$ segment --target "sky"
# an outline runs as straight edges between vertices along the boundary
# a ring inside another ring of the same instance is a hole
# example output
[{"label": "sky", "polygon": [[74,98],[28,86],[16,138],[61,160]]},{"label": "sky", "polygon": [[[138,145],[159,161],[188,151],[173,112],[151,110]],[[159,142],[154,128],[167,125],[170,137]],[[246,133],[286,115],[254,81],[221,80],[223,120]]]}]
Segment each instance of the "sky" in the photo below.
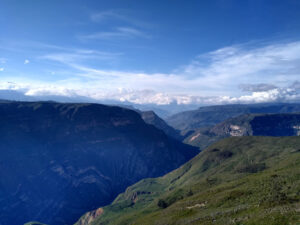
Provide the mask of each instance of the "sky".
[{"label": "sky", "polygon": [[16,91],[28,96],[42,96],[85,97],[96,101],[111,100],[141,104],[167,105],[172,103],[183,104],[215,104],[277,102],[300,102],[300,1],[296,0],[191,0],[187,1],[181,0],[107,0],[0,0],[0,91]]}]

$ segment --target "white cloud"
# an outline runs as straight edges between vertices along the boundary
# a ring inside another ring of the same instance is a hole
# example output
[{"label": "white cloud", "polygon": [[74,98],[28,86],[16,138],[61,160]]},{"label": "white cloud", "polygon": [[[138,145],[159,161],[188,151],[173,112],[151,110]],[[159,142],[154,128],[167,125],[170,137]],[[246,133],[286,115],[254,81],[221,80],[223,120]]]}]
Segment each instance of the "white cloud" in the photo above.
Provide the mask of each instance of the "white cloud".
[{"label": "white cloud", "polygon": [[0,72],[4,71],[4,68],[2,66],[0,69]]},{"label": "white cloud", "polygon": [[126,20],[126,17],[121,14],[123,13],[119,10],[106,10],[108,11],[96,12],[98,13],[93,13],[90,15],[90,19],[94,22],[102,22],[106,20],[111,19]]},{"label": "white cloud", "polygon": [[75,90],[71,90],[67,88],[56,86],[40,86],[42,87],[28,88],[24,94],[27,96],[59,96],[72,97],[77,96]]},{"label": "white cloud", "polygon": [[106,70],[98,66],[91,66],[89,62],[100,60],[113,61],[123,53],[112,53],[81,49],[51,48],[52,52],[38,58],[65,66],[68,70],[72,69],[72,77],[56,83],[42,83],[33,85],[30,81],[21,89],[26,95],[37,96],[57,95],[62,96],[83,96],[97,100],[111,99],[121,101],[127,101],[141,104],[145,103],[168,104],[175,102],[182,104],[215,104],[269,102],[284,101],[289,102],[300,101],[299,86],[300,56],[300,42],[292,42],[290,43],[272,44],[261,47],[256,47],[245,45],[227,47],[198,56],[189,64],[175,70],[171,73],[147,73],[139,71]]},{"label": "white cloud", "polygon": [[111,31],[103,31],[90,34],[86,35],[79,36],[79,39],[83,40],[100,39],[105,39],[120,38],[124,39],[125,38],[137,38],[135,37],[149,38],[149,35],[148,35],[141,31],[137,29],[130,27],[118,27]]},{"label": "white cloud", "polygon": [[30,63],[31,62],[27,59],[25,59],[24,62],[25,65]]},{"label": "white cloud", "polygon": [[70,97],[78,95],[75,93],[79,90],[67,88],[62,85],[58,85],[41,83],[37,83],[33,81],[29,81],[29,82],[20,83],[10,82],[0,82],[0,90],[11,90],[20,92],[27,96],[63,96]]},{"label": "white cloud", "polygon": [[100,60],[107,60],[111,61],[116,59],[117,58],[123,54],[121,53],[117,53],[103,52],[91,50],[85,50],[81,49],[79,50],[67,51],[54,53],[48,54],[40,57],[38,58],[50,60],[66,64],[69,64],[73,62],[81,62],[87,60],[93,59]]},{"label": "white cloud", "polygon": [[299,77],[300,59],[300,42],[291,42],[293,43],[278,44],[274,44],[263,47],[253,48],[246,45],[236,46],[224,48],[197,57],[193,62],[182,69],[183,74],[188,77],[191,77],[195,80],[204,81],[210,87],[222,88],[223,87],[231,88],[243,83],[272,83],[289,82],[298,78]]},{"label": "white cloud", "polygon": [[129,102],[139,104],[153,104],[164,105],[173,103],[182,104],[224,104],[247,103],[281,102],[300,102],[300,88],[291,86],[282,88],[278,88],[266,91],[254,92],[248,95],[242,95],[237,97],[222,95],[224,96],[199,96],[183,94],[172,94],[164,92],[159,92],[149,89],[128,89],[122,88],[116,89],[106,89],[99,86],[97,87],[83,89],[82,87],[68,86],[63,83],[59,84],[47,84],[30,82],[26,83],[22,83],[2,82],[0,85],[0,90],[13,90],[21,92],[25,95],[35,97],[56,96],[71,97],[76,98],[85,97],[95,101],[112,100],[123,102]]},{"label": "white cloud", "polygon": [[92,13],[90,16],[90,19],[92,22],[99,23],[105,22],[109,20],[114,20],[112,21],[117,22],[120,24],[127,24],[144,28],[147,27],[151,27],[153,26],[148,23],[144,22],[141,18],[138,19],[133,17],[136,15],[133,11],[121,9],[112,9],[114,10],[110,10]]}]

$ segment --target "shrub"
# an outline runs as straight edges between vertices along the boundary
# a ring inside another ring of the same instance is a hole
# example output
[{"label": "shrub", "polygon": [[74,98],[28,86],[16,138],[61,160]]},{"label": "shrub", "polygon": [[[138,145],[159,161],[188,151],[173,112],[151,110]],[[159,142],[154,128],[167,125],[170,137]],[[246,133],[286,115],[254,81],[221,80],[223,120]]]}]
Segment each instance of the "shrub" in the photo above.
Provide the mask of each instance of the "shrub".
[{"label": "shrub", "polygon": [[159,206],[157,207],[163,208],[167,208],[168,206],[168,205],[163,199],[159,199],[157,205]]}]

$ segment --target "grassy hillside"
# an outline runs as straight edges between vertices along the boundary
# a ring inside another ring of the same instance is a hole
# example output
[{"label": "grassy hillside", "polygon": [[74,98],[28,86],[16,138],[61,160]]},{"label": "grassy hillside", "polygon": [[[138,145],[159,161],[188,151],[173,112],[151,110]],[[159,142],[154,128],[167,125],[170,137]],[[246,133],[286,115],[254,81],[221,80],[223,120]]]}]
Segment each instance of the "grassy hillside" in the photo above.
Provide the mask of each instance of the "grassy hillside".
[{"label": "grassy hillside", "polygon": [[[238,224],[252,225],[261,224],[299,224],[300,220],[300,137],[233,137],[225,139],[211,146],[178,169],[160,178],[143,180],[128,188],[125,193],[119,195],[111,205],[98,209],[98,214],[93,213],[93,217],[86,215],[76,224],[91,224],[95,225],[104,224],[154,224],[158,225],[175,224]],[[90,219],[90,223],[86,222]]]}]

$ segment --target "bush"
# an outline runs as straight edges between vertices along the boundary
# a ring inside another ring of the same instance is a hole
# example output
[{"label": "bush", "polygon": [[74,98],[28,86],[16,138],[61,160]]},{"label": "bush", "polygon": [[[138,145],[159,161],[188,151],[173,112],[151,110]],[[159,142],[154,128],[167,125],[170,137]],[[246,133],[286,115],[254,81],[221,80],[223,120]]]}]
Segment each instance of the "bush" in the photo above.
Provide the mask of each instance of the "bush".
[{"label": "bush", "polygon": [[159,199],[157,205],[161,208],[166,208],[179,200],[180,200],[186,197],[192,196],[194,193],[193,194],[192,190],[187,190],[179,189],[171,193],[164,199]]},{"label": "bush", "polygon": [[159,206],[157,207],[163,208],[167,208],[168,206],[168,205],[163,199],[159,199],[157,205]]}]

